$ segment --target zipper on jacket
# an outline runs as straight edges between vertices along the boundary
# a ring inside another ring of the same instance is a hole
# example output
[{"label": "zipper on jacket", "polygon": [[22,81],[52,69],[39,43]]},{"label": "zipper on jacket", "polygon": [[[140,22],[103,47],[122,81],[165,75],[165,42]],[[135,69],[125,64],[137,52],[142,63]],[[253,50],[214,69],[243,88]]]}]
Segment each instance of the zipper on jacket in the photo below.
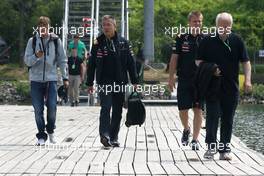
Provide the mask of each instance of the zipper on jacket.
[{"label": "zipper on jacket", "polygon": [[41,39],[42,47],[44,54],[44,60],[43,73],[43,81],[45,81],[45,76],[46,62],[46,50],[44,46],[43,39],[42,37]]}]

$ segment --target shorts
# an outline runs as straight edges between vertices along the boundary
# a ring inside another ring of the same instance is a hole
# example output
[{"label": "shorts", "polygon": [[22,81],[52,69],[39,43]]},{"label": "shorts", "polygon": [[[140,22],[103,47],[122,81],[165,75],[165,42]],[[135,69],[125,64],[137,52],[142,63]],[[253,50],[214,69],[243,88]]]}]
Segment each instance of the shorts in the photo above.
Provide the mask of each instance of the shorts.
[{"label": "shorts", "polygon": [[204,102],[200,101],[201,102],[196,102],[195,99],[195,88],[192,81],[190,80],[179,80],[178,83],[177,89],[177,93],[178,109],[181,110],[189,110],[187,109],[195,108],[204,109]]}]

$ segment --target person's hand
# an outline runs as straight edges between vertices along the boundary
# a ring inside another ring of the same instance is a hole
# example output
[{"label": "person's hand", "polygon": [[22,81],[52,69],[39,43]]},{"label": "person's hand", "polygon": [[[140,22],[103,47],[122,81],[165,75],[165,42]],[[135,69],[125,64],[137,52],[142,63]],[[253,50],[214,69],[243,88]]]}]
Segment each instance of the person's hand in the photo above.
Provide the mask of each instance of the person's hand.
[{"label": "person's hand", "polygon": [[219,68],[217,68],[214,74],[216,76],[221,76],[221,72]]},{"label": "person's hand", "polygon": [[172,91],[173,93],[173,89],[176,88],[175,85],[175,79],[174,78],[170,78],[168,82],[168,87],[171,93]]},{"label": "person's hand", "polygon": [[40,51],[38,51],[34,54],[38,57],[36,58],[41,58],[44,54],[44,52],[39,50]]},{"label": "person's hand", "polygon": [[89,93],[87,94],[92,94],[94,89],[93,90],[93,86],[88,86],[87,92]]},{"label": "person's hand", "polygon": [[252,92],[252,86],[251,81],[245,81],[244,84],[244,92],[247,94]]},{"label": "person's hand", "polygon": [[81,83],[83,83],[84,79],[81,75],[80,78]]},{"label": "person's hand", "polygon": [[137,84],[133,84],[133,90],[136,91],[138,86]]},{"label": "person's hand", "polygon": [[69,81],[68,80],[64,80],[63,83],[65,88],[68,88],[69,86]]}]

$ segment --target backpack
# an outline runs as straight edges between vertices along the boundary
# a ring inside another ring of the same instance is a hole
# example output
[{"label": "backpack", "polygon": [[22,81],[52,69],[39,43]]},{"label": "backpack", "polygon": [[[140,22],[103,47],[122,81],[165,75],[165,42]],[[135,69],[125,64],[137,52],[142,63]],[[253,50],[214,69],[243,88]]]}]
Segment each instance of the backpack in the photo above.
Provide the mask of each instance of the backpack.
[{"label": "backpack", "polygon": [[145,121],[146,116],[146,112],[145,107],[143,102],[142,104],[141,98],[138,92],[132,92],[130,96],[128,98],[128,109],[127,111],[125,124],[128,128],[129,127],[132,125],[137,125],[141,126]]},{"label": "backpack", "polygon": [[[56,37],[53,37],[51,34],[51,38],[50,41],[51,39],[54,43],[55,47],[55,56],[57,56],[58,52],[58,39],[60,38]],[[37,41],[36,35],[34,35],[32,41],[32,45],[33,53],[35,53],[36,45],[36,39]],[[31,67],[28,67],[28,71],[29,71]],[[56,57],[55,60],[56,62]]]}]

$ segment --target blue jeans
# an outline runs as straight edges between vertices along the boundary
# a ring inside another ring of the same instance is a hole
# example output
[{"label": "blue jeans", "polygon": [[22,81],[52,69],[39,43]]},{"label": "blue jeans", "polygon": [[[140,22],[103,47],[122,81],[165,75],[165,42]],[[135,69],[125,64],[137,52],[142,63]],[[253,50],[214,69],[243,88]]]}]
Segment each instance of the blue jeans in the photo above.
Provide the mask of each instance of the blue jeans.
[{"label": "blue jeans", "polygon": [[[31,92],[32,104],[34,108],[35,117],[36,125],[37,123],[38,132],[36,135],[37,138],[47,140],[47,135],[45,132],[45,128],[47,132],[47,133],[51,134],[54,132],[55,126],[56,117],[57,101],[57,82],[55,81],[43,82],[39,82],[31,81]],[[46,104],[47,110],[47,124],[45,127],[44,112],[44,104]]]},{"label": "blue jeans", "polygon": [[[120,122],[122,118],[122,110],[124,99],[124,93],[109,93],[107,94],[103,92],[99,92],[99,93],[101,104],[100,118],[99,131],[100,135],[104,135],[105,136],[110,137],[110,140],[118,140],[118,135],[120,127]],[[110,112],[112,106],[112,116],[110,119]]]}]

